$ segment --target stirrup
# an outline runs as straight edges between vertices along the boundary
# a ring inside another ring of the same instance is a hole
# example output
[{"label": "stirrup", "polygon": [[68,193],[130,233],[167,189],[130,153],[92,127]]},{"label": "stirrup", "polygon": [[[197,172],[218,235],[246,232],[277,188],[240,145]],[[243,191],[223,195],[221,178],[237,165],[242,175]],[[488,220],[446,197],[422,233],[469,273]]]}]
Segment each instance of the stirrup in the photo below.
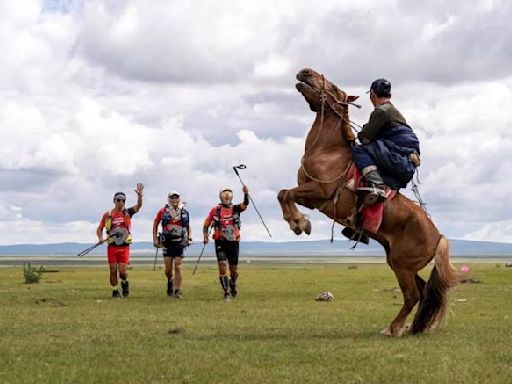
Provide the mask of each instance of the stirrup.
[{"label": "stirrup", "polygon": [[386,193],[384,189],[375,187],[359,187],[356,192],[360,194],[366,194],[362,197],[363,199],[363,204],[366,206],[372,206],[386,199]]}]

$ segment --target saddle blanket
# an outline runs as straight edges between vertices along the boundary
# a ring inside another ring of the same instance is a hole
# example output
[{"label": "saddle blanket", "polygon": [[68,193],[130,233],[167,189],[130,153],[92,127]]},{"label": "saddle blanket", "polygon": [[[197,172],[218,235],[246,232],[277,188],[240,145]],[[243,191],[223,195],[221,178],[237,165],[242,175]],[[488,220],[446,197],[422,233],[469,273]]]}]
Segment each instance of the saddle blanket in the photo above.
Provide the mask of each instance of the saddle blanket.
[{"label": "saddle blanket", "polygon": [[[384,208],[387,203],[396,195],[397,191],[386,186],[386,190],[385,200],[369,207],[364,207],[362,211],[363,220],[362,227],[365,231],[375,234],[377,233],[382,222]],[[347,188],[352,190],[355,192],[358,188],[363,186],[362,177],[361,173],[356,166],[352,164],[347,174],[348,183],[347,184]]]}]

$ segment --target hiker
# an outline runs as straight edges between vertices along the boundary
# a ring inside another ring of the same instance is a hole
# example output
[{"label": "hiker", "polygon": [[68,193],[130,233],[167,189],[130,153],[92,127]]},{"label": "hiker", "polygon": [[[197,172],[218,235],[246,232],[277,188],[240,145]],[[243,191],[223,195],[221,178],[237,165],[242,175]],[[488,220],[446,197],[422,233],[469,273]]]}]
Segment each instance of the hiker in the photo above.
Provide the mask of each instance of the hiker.
[{"label": "hiker", "polygon": [[420,152],[418,139],[404,117],[391,102],[391,83],[384,78],[374,80],[369,91],[371,101],[375,109],[371,114],[368,122],[358,134],[358,138],[361,144],[353,147],[352,152],[354,162],[361,172],[365,185],[370,188],[364,199],[364,204],[370,206],[385,198],[385,191],[386,185],[395,190],[405,187],[413,177],[416,167],[420,165]]},{"label": "hiker", "polygon": [[[218,263],[219,275],[219,279],[224,295],[224,299],[228,301],[237,296],[238,263],[239,253],[240,231],[241,222],[240,219],[240,213],[246,210],[249,203],[249,194],[247,185],[243,185],[244,198],[242,203],[236,205],[232,205],[233,191],[228,188],[222,189],[219,194],[220,204],[212,208],[204,221],[203,234],[205,244],[209,243],[209,227],[213,224],[214,232],[212,237],[215,241],[215,249]],[[227,271],[229,266],[230,277],[228,280]]]},{"label": "hiker", "polygon": [[[168,203],[158,211],[153,224],[153,243],[154,247],[163,247],[163,254],[165,266],[165,274],[167,278],[167,296],[182,300],[182,260],[184,256],[184,249],[192,242],[191,235],[189,215],[188,211],[184,209],[180,199],[180,194],[176,191],[172,191],[168,193]],[[157,234],[160,223],[162,228],[160,236]],[[175,279],[173,279],[173,264],[174,266],[174,273]]]},{"label": "hiker", "polygon": [[114,208],[109,211],[104,213],[101,219],[96,232],[98,238],[98,242],[104,242],[103,229],[105,228],[107,236],[106,241],[108,242],[107,253],[110,272],[110,283],[113,289],[112,294],[112,298],[119,298],[120,294],[118,288],[118,276],[121,281],[122,297],[129,297],[129,283],[127,279],[127,265],[129,264],[130,246],[132,242],[131,229],[131,219],[133,215],[139,211],[142,206],[144,185],[142,183],[138,183],[135,190],[137,197],[137,203],[133,206],[129,208],[125,209],[126,195],[124,192],[116,192],[113,199]]}]

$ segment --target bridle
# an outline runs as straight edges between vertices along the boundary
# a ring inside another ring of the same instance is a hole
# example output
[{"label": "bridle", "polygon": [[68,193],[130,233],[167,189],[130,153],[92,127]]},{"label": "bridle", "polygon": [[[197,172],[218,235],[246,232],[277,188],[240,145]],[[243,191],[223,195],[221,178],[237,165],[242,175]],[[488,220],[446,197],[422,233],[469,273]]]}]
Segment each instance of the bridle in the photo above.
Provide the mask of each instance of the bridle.
[{"label": "bridle", "polygon": [[[353,129],[352,123],[348,118],[344,116],[344,108],[340,104],[357,106],[356,107],[361,109],[360,105],[348,101],[348,95],[344,92],[345,97],[343,101],[337,101],[335,96],[326,90],[326,83],[324,75],[322,73],[322,85],[320,89],[321,110],[320,111],[320,126],[317,134],[312,144],[310,144],[309,149],[304,154],[301,159],[301,166],[306,176],[312,180],[322,184],[327,184],[332,183],[344,177],[350,168],[351,162],[349,164],[342,174],[330,180],[321,180],[310,175],[307,171],[304,165],[304,160],[306,156],[316,144],[321,134],[323,126],[325,106],[326,102],[328,105],[335,114],[341,118],[335,128],[336,132],[340,128],[343,122],[348,122]],[[339,111],[340,107],[342,111]]]},{"label": "bridle", "polygon": [[[352,105],[359,109],[361,108],[361,105],[350,101],[348,101],[348,96],[346,92],[342,92],[345,96],[344,101],[338,101],[335,96],[326,90],[325,83],[325,78],[322,74],[322,81],[321,96],[322,104],[321,106],[322,110],[322,114],[326,102],[335,113],[339,116],[342,121],[348,122],[352,129],[356,132],[359,132],[355,127],[361,128],[361,126],[352,121],[347,117],[346,118],[343,114],[344,109],[343,106],[348,106]],[[334,101],[325,98],[326,94],[331,97]],[[339,107],[343,108],[341,113],[339,110]]]}]

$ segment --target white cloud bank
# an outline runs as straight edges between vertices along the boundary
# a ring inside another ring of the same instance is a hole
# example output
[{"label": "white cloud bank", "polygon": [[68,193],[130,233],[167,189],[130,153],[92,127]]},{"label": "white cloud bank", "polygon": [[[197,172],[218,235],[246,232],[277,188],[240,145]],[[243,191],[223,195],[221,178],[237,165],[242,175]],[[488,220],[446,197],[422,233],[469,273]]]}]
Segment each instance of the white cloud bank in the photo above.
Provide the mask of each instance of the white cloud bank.
[{"label": "white cloud bank", "polygon": [[[248,167],[242,175],[276,240],[296,239],[282,218],[275,194],[281,189],[294,186],[305,134],[314,117],[294,87],[296,71],[310,65],[352,94],[362,94],[374,78],[385,76],[393,83],[393,100],[417,132],[422,144],[421,191],[438,226],[448,237],[512,242],[512,211],[507,201],[512,188],[511,131],[512,74],[508,65],[511,53],[510,40],[495,37],[510,35],[511,5],[501,1],[455,2],[438,7],[437,2],[390,2],[384,11],[376,0],[345,4],[333,0],[314,4],[304,1],[234,3],[230,1],[168,2],[140,1],[28,1],[0,3],[0,97],[0,244],[27,242],[94,241],[94,230],[102,212],[109,208],[114,191],[126,190],[130,204],[136,200],[132,191],[138,181],[146,183],[145,205],[133,221],[137,239],[149,239],[152,219],[170,189],[179,189],[189,204],[196,238],[208,209],[215,204],[220,187],[240,188],[231,166],[244,162]],[[265,240],[267,235],[253,209],[244,215],[244,239]],[[314,238],[328,238],[331,223],[321,215],[304,210],[314,218]],[[352,118],[363,124],[371,111],[369,100],[362,96],[363,111],[353,111]]]}]

